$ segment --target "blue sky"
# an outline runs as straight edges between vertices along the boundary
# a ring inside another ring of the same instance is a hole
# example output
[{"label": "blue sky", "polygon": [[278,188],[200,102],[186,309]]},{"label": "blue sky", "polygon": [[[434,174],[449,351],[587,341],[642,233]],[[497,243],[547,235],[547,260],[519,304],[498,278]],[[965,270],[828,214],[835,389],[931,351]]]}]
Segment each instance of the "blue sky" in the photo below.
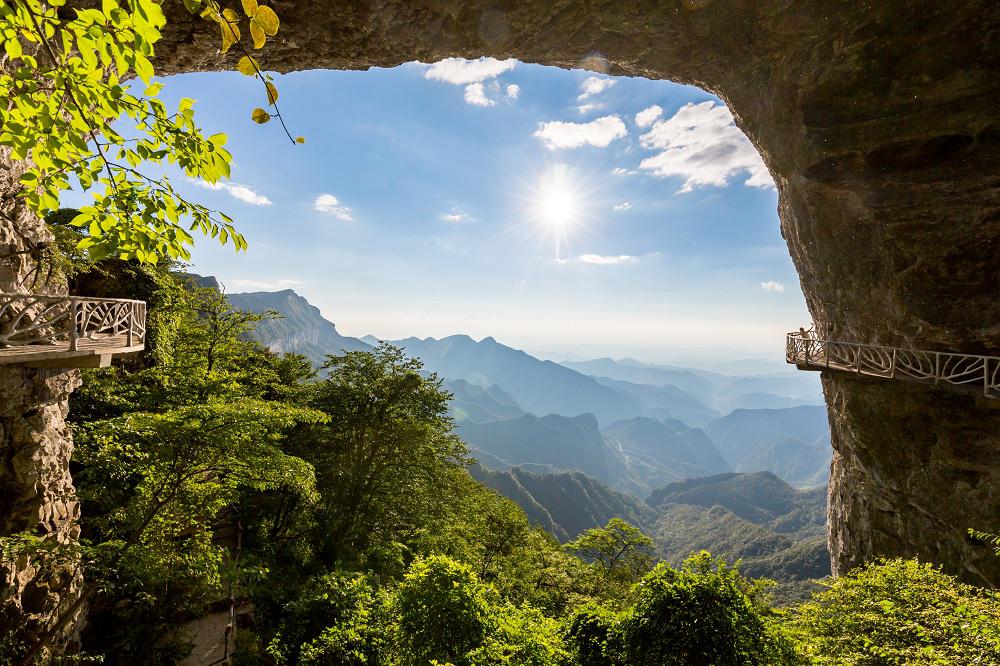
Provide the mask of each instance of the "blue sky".
[{"label": "blue sky", "polygon": [[170,103],[189,95],[206,132],[227,131],[234,160],[232,185],[215,191],[178,179],[187,193],[234,216],[250,242],[249,252],[239,254],[203,239],[193,253],[194,271],[216,275],[231,292],[293,288],[316,305],[343,333],[391,338],[466,333],[528,349],[666,360],[707,347],[781,359],[784,332],[808,321],[798,282],[779,230],[776,193],[758,157],[716,97],[696,88],[659,81],[610,77],[504,61],[456,61],[357,72],[312,71],[277,77],[281,109],[293,134],[305,135],[307,144],[293,147],[275,123],[259,126],[249,121],[250,108],[261,104],[259,83],[235,73],[184,75],[168,79],[163,95]]}]

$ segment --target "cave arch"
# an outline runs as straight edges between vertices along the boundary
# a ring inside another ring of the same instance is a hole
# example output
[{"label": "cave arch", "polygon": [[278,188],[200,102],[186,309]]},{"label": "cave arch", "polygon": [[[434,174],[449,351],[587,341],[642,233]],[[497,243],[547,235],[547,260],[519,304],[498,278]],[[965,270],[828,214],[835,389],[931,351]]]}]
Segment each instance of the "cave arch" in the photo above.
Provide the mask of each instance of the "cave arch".
[{"label": "cave arch", "polygon": [[[780,223],[815,322],[841,339],[866,343],[996,355],[1000,352],[1000,122],[995,107],[1000,94],[1000,3],[984,0],[941,3],[892,0],[871,4],[832,3],[827,0],[554,0],[345,0],[338,2],[274,0],[283,27],[261,57],[268,69],[362,68],[480,55],[694,84],[721,96],[762,156],[778,186]],[[837,572],[878,555],[919,556],[977,583],[1000,584],[1000,559],[968,540],[966,528],[1000,529],[1000,413],[976,397],[840,374],[823,376],[835,451],[830,488],[830,549]],[[77,512],[67,465],[71,443],[62,418],[76,375],[49,370],[0,370],[0,443],[8,465],[0,479],[14,509],[1,521],[4,535],[28,525],[72,537]],[[169,22],[154,60],[161,73],[174,73],[232,68],[217,55],[218,37],[207,23],[186,13],[181,2],[167,3]],[[0,221],[0,242],[15,250],[45,237],[45,229],[8,199],[1,204],[16,223]],[[0,291],[10,291],[31,268],[28,254],[0,267]],[[19,176],[18,165],[2,160],[0,190],[10,191]]]}]

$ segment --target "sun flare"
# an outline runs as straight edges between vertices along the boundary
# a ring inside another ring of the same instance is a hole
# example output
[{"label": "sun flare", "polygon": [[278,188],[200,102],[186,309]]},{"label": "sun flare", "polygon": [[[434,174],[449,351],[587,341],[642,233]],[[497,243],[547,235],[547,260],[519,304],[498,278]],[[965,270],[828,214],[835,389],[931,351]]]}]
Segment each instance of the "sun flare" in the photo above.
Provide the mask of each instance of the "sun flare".
[{"label": "sun flare", "polygon": [[542,212],[542,217],[547,224],[558,227],[564,227],[571,223],[576,217],[576,201],[571,193],[560,187],[555,187],[543,193],[541,206]]},{"label": "sun flare", "polygon": [[536,190],[536,198],[537,214],[544,226],[557,230],[564,231],[579,221],[580,214],[579,195],[575,190],[571,181],[569,171],[564,165],[558,165],[544,174]]}]

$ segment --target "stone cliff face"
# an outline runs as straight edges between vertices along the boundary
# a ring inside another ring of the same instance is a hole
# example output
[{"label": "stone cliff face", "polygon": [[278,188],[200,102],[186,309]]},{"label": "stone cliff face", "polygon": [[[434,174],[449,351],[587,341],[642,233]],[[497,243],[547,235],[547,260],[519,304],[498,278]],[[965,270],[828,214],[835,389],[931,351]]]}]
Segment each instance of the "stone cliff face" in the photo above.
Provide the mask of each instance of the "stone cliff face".
[{"label": "stone cliff face", "polygon": [[[781,226],[818,328],[839,339],[964,352],[1000,354],[1000,125],[995,108],[1000,94],[1000,4],[990,0],[937,3],[902,0],[832,4],[827,0],[669,0],[651,1],[573,0],[353,0],[335,4],[306,0],[273,3],[283,22],[278,37],[261,56],[266,67],[281,70],[391,66],[407,61],[488,55],[564,67],[586,66],[618,74],[670,79],[702,86],[722,96],[763,156],[779,189]],[[997,529],[1000,512],[1000,413],[977,399],[923,387],[832,374],[824,378],[836,450],[830,492],[830,542],[836,571],[877,554],[915,555],[937,562],[975,582],[1000,583],[1000,559],[987,557],[964,538],[965,527]],[[6,368],[0,385],[16,387],[4,406],[3,455],[11,462],[19,449],[39,450],[35,471],[7,462],[5,482],[20,499],[11,524],[38,524],[63,535],[73,518],[61,519],[56,497],[71,487],[65,465],[69,444],[60,416],[72,379]],[[170,3],[171,23],[157,49],[156,65],[165,72],[219,69],[234,65],[217,58],[217,31],[184,13],[182,3]],[[1,241],[23,250],[22,236],[41,237],[37,224],[23,218],[0,222]],[[31,257],[19,255],[1,269],[4,290],[14,288],[31,267]],[[8,191],[14,173],[0,171],[0,188]]]},{"label": "stone cliff face", "polygon": [[[0,537],[27,531],[52,543],[69,544],[79,537],[79,510],[69,469],[73,441],[65,421],[69,396],[79,383],[79,372],[2,365],[0,373]],[[54,564],[44,556],[23,556],[14,561],[0,560],[0,641],[9,630],[16,629],[21,640],[31,640],[52,628],[62,613],[69,610],[78,596],[82,577],[73,555]],[[5,198],[0,204],[0,293],[60,293],[65,285],[46,283],[45,244],[51,240],[42,223],[27,213],[19,202]],[[23,166],[9,162],[6,152],[0,152],[0,193],[12,192]],[[56,635],[67,639],[74,631],[73,612]]]}]

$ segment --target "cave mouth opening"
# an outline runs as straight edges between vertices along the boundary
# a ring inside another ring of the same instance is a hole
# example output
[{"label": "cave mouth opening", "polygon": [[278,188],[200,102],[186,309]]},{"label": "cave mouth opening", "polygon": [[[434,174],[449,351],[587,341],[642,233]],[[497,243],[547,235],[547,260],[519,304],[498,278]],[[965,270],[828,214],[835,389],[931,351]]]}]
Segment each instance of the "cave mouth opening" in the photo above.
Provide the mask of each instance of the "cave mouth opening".
[{"label": "cave mouth opening", "polygon": [[[724,363],[742,357],[769,357],[781,363],[784,334],[809,318],[777,219],[777,192],[761,156],[720,98],[692,85],[482,57],[359,70],[304,71],[278,77],[285,118],[309,142],[290,150],[276,128],[253,126],[243,115],[260,91],[236,74],[192,74],[170,77],[171,94],[193,97],[213,130],[228,130],[236,163],[231,186],[197,194],[244,221],[251,247],[248,255],[233,257],[205,242],[195,250],[195,269],[213,273],[232,291],[294,288],[351,332],[393,339],[467,333],[476,338],[494,337],[533,351],[553,351],[571,337],[578,353]],[[351,277],[379,268],[401,280],[359,286]]]}]

